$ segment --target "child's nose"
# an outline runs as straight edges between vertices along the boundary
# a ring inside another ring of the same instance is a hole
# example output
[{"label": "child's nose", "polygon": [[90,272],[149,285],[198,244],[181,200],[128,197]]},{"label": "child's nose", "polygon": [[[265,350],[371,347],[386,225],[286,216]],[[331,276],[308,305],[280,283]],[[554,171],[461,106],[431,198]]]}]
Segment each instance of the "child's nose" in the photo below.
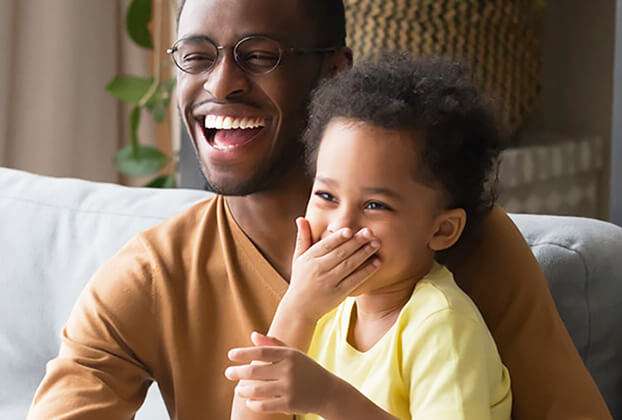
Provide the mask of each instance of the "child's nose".
[{"label": "child's nose", "polygon": [[343,228],[350,228],[353,232],[357,232],[361,227],[359,218],[355,216],[352,212],[343,212],[332,219],[327,228],[327,230],[331,233],[335,232]]}]

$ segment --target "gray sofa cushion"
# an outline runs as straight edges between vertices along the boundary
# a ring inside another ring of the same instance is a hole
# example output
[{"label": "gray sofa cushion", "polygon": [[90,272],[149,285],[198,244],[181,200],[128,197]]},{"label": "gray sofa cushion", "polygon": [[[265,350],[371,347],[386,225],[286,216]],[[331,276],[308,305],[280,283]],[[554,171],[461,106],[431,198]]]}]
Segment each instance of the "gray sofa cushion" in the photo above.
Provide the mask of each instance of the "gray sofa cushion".
[{"label": "gray sofa cushion", "polygon": [[[59,333],[79,293],[93,272],[135,233],[157,223],[208,196],[205,192],[190,190],[152,190],[66,179],[44,177],[0,167],[0,373],[0,419],[15,419],[24,417],[36,388],[43,375],[46,362],[56,355],[60,344]],[[620,397],[622,389],[621,337],[617,334],[621,322],[622,230],[606,223],[585,219],[522,215],[511,216],[527,239],[546,273],[559,309],[582,356],[595,377],[617,418],[622,418]],[[168,418],[157,387],[151,387],[146,403],[138,413],[137,418],[155,420]]]},{"label": "gray sofa cushion", "polygon": [[[96,269],[136,233],[171,216],[201,199],[208,197],[207,193],[194,190],[158,190],[122,187],[115,185],[39,176],[19,171],[0,168],[0,373],[0,419],[15,419],[24,418],[35,390],[43,375],[46,362],[57,354],[60,344],[60,332],[80,291]],[[150,420],[167,419],[167,414],[156,387],[151,387],[148,403],[141,409],[137,418]]]},{"label": "gray sofa cushion", "polygon": [[622,248],[622,228],[609,223],[586,218],[530,215],[511,215],[513,220],[524,235],[546,276],[560,314],[568,329],[580,354],[603,394],[615,419],[622,419],[622,333]]}]

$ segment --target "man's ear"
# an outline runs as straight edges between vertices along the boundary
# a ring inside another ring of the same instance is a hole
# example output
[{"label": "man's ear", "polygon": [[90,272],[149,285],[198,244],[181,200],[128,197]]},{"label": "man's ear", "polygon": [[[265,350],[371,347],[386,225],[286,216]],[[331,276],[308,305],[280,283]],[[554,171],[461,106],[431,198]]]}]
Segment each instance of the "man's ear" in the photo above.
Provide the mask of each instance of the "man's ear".
[{"label": "man's ear", "polygon": [[460,208],[443,211],[436,219],[434,225],[433,235],[428,244],[429,248],[434,251],[441,251],[449,248],[455,244],[460,237],[466,224],[466,212]]},{"label": "man's ear", "polygon": [[353,64],[353,55],[352,50],[348,47],[341,47],[333,53],[328,55],[327,59],[324,60],[323,67],[322,71],[324,76],[332,77],[341,72],[342,71],[347,70],[351,68]]}]

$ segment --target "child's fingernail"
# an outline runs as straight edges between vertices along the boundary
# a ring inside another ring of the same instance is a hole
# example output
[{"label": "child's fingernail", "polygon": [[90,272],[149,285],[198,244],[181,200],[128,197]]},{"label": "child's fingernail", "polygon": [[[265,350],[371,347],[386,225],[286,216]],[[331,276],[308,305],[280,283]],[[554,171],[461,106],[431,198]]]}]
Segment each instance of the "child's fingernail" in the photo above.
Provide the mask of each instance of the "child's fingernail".
[{"label": "child's fingernail", "polygon": [[371,241],[370,246],[371,244],[372,248],[379,248],[380,246],[380,242],[376,240],[372,240],[374,241]]},{"label": "child's fingernail", "polygon": [[351,229],[347,228],[345,228],[341,230],[341,235],[345,238],[350,238],[352,234],[352,233]]},{"label": "child's fingernail", "polygon": [[374,258],[373,262],[372,260],[372,264],[374,267],[378,267],[382,264],[381,263],[380,259],[376,258]]},{"label": "child's fingernail", "polygon": [[231,379],[231,368],[227,368],[224,373],[225,377],[228,377],[226,378]]}]

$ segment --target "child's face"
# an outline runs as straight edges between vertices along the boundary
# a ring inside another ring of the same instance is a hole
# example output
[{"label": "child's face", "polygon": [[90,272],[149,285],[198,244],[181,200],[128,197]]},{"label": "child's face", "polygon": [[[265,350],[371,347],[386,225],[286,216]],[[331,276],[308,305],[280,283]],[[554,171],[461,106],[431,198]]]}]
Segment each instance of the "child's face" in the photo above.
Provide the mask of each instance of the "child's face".
[{"label": "child's face", "polygon": [[412,133],[400,131],[391,131],[364,123],[349,123],[345,120],[333,120],[327,127],[319,149],[316,176],[306,214],[311,226],[314,242],[343,227],[349,227],[355,232],[364,227],[368,227],[381,242],[381,247],[378,253],[382,263],[381,269],[354,294],[369,293],[427,273],[434,254],[428,243],[434,234],[438,216],[441,212],[442,192],[416,181],[413,175],[417,172],[418,160]]}]

